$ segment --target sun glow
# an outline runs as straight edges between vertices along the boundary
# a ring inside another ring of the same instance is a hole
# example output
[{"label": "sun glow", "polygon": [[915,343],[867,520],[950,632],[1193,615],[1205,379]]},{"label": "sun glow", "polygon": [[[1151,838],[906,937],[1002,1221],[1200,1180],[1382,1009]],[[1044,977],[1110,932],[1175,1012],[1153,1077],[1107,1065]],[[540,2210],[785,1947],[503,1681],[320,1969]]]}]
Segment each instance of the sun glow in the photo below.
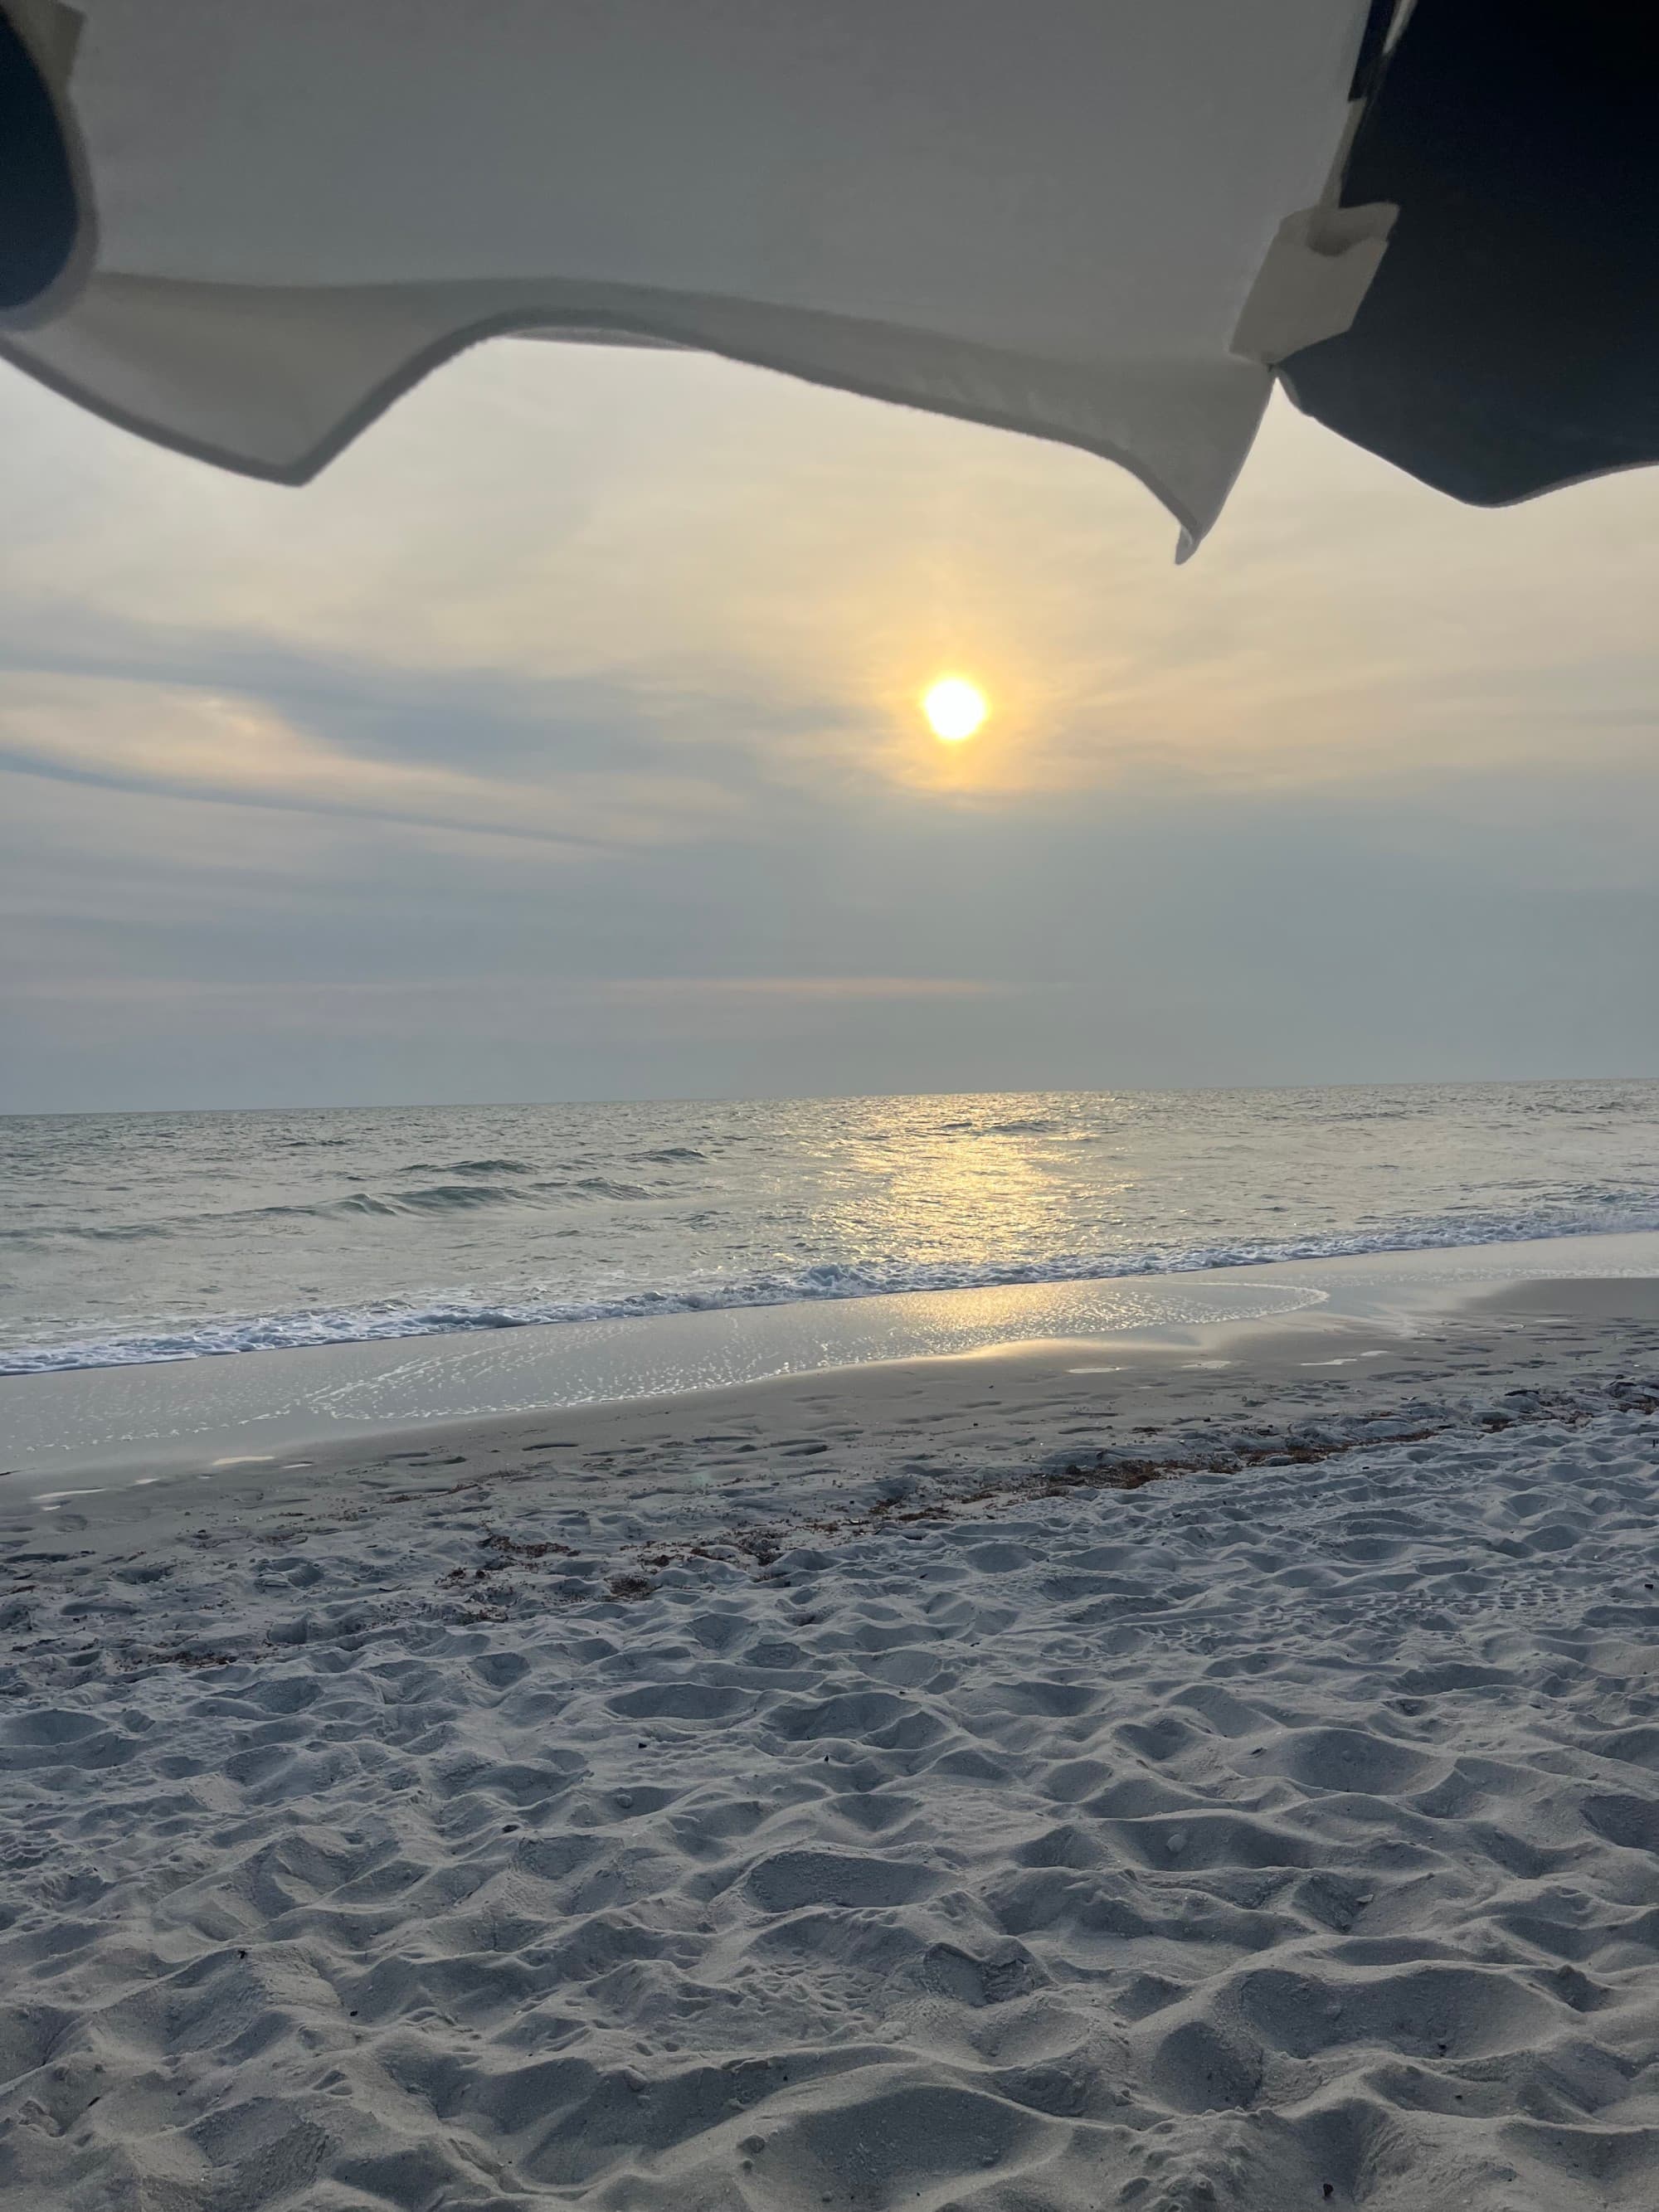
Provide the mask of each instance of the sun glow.
[{"label": "sun glow", "polygon": [[989,711],[988,701],[976,686],[962,678],[946,678],[933,684],[921,702],[927,719],[935,735],[944,742],[956,744],[973,736],[984,722]]}]

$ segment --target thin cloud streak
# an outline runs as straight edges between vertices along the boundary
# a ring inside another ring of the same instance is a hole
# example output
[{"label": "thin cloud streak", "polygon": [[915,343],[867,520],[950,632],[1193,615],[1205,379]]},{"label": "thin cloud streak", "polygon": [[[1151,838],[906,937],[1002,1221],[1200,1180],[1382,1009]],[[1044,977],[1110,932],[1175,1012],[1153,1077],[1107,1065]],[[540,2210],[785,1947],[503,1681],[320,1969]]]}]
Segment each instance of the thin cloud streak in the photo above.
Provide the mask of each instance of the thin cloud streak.
[{"label": "thin cloud streak", "polygon": [[[1020,992],[1026,986],[987,979],[928,976],[755,975],[729,976],[690,975],[579,978],[497,975],[488,980],[487,992],[515,1006],[533,1000],[574,1006],[656,1006],[689,1001],[812,1001],[989,999]],[[76,1002],[107,1006],[176,1003],[230,1004],[296,1002],[355,1006],[404,999],[428,1006],[451,998],[476,999],[481,987],[474,979],[410,978],[370,981],[269,981],[252,985],[212,979],[117,976],[82,976],[58,982],[25,977],[8,988],[12,996],[52,1005]]]}]

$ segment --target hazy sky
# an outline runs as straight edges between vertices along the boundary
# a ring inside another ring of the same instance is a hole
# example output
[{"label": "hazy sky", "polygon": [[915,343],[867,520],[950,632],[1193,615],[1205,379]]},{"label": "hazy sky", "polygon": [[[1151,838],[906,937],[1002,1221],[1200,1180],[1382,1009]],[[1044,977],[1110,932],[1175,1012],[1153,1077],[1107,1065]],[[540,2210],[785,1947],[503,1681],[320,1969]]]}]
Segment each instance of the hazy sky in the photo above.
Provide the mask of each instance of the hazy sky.
[{"label": "hazy sky", "polygon": [[[304,491],[258,487],[144,447],[0,368],[0,1107],[22,1110],[160,1105],[481,1100],[1659,1073],[1659,855],[1655,829],[1659,471],[1608,480],[1498,514],[1459,508],[1277,406],[1214,537],[1177,571],[1173,524],[1127,475],[1086,456],[690,357],[501,343],[441,371]],[[977,740],[946,750],[925,728],[917,695],[947,669],[979,681],[995,711]]]}]

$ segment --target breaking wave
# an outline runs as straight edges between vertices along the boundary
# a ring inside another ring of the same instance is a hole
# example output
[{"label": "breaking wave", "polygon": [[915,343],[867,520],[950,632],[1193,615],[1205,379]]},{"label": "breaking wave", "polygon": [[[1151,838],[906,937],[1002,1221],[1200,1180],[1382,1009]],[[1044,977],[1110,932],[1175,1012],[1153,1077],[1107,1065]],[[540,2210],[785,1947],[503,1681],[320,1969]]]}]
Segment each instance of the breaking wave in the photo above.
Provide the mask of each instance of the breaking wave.
[{"label": "breaking wave", "polygon": [[[348,1220],[354,1216],[386,1217],[432,1215],[492,1207],[545,1206],[572,1200],[641,1201],[659,1194],[641,1183],[599,1176],[565,1176],[521,1184],[488,1180],[467,1180],[375,1191],[360,1188],[333,1198],[193,1214],[125,1224],[43,1224],[0,1230],[0,1243],[33,1246],[56,1241],[88,1243],[157,1240],[188,1235],[204,1226],[284,1220]],[[503,1169],[519,1164],[507,1162],[457,1163],[458,1169]]]},{"label": "breaking wave", "polygon": [[[907,1261],[826,1264],[590,1297],[434,1296],[424,1300],[386,1300],[271,1314],[186,1321],[150,1330],[0,1350],[0,1376],[173,1362],[246,1352],[312,1348],[324,1346],[884,1296],[1115,1279],[1391,1252],[1447,1249],[1572,1236],[1659,1231],[1659,1205],[1632,1206],[1625,1194],[1611,1195],[1600,1206],[1533,1215],[1477,1213],[1401,1221],[1378,1231],[1165,1249],[1127,1255],[1062,1255],[1037,1261]],[[426,1194],[441,1204],[488,1203],[471,1194],[483,1186],[450,1186]],[[633,1187],[605,1184],[595,1177],[588,1187],[633,1195]]]}]

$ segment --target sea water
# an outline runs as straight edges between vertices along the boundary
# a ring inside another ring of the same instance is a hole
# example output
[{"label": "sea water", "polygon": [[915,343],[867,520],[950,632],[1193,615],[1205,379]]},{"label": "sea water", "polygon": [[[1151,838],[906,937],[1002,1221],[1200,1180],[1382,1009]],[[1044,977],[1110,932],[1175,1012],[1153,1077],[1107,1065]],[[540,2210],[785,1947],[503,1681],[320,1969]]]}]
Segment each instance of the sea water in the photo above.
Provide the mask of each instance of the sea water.
[{"label": "sea water", "polygon": [[1012,1094],[822,1100],[141,1114],[0,1118],[0,1375],[143,1364],[233,1352],[1018,1284],[1082,1283],[1319,1257],[1659,1228],[1659,1083],[1632,1080],[1325,1089]]}]

